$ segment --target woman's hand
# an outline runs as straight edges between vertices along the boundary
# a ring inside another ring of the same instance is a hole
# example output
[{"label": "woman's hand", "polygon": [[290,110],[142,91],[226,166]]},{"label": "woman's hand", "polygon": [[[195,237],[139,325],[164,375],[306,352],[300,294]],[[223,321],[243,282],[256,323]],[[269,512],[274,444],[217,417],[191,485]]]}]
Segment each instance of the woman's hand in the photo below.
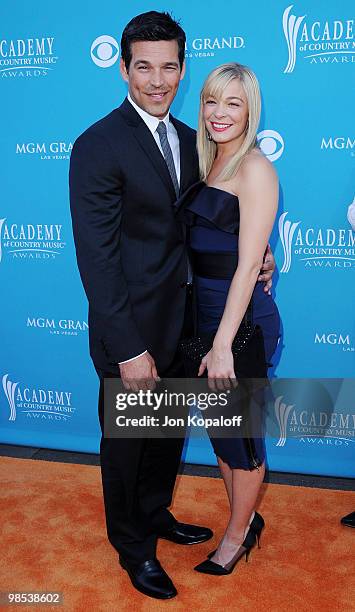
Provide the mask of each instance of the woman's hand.
[{"label": "woman's hand", "polygon": [[215,390],[222,390],[229,389],[236,386],[236,379],[234,369],[234,361],[231,348],[223,349],[223,350],[216,347],[213,347],[202,359],[198,373],[198,377],[202,375],[207,368],[209,388]]}]

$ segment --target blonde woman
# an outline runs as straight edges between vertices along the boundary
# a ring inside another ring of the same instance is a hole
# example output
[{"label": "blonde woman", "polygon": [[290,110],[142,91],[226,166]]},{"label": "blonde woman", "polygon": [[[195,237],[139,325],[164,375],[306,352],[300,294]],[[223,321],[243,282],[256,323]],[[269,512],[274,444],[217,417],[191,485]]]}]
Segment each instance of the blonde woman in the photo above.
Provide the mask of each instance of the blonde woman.
[{"label": "blonde woman", "polygon": [[[225,381],[241,376],[250,377],[266,374],[270,359],[278,342],[280,322],[277,308],[270,294],[264,291],[264,283],[257,280],[274,222],[278,204],[278,181],[274,168],[258,148],[256,138],[260,115],[261,100],[257,79],[251,69],[236,63],[229,63],[215,68],[205,81],[201,94],[198,132],[197,136],[201,181],[193,186],[179,202],[184,221],[190,226],[189,238],[194,271],[194,281],[197,303],[198,335],[214,334],[212,347],[199,364],[198,375],[207,374],[210,382],[220,389]],[[247,557],[264,527],[264,520],[256,511],[257,498],[265,474],[265,451],[263,439],[220,438],[211,436],[211,441],[217,456],[229,500],[231,512],[223,537],[215,551],[194,569],[200,572],[219,575],[229,574],[243,555]],[[246,312],[251,309],[253,324],[261,326],[263,342],[255,354],[247,353],[233,358],[232,343]],[[265,364],[265,368],[254,369],[257,362]]]}]

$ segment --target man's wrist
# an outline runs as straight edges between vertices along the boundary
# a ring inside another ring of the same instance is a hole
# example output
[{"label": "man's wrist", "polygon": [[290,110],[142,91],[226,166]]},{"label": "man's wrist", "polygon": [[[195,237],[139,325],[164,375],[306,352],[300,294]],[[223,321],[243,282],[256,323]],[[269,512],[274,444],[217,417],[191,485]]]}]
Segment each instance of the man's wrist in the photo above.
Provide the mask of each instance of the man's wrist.
[{"label": "man's wrist", "polygon": [[145,351],[138,355],[136,355],[136,356],[124,361],[118,363],[118,365],[121,365],[127,363],[136,359],[139,357],[140,357],[148,352],[146,349]]}]

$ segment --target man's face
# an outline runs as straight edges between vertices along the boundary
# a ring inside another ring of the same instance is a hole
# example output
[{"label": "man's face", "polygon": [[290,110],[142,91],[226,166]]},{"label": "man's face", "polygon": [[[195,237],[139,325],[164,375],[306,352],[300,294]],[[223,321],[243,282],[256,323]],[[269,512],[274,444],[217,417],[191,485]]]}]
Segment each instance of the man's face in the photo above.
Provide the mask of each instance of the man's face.
[{"label": "man's face", "polygon": [[185,63],[181,71],[178,56],[178,44],[176,40],[169,41],[141,41],[133,42],[131,46],[132,58],[128,73],[122,58],[120,65],[121,75],[128,84],[130,94],[135,103],[149,114],[161,119],[166,116],[177,92],[179,84],[185,73]]}]

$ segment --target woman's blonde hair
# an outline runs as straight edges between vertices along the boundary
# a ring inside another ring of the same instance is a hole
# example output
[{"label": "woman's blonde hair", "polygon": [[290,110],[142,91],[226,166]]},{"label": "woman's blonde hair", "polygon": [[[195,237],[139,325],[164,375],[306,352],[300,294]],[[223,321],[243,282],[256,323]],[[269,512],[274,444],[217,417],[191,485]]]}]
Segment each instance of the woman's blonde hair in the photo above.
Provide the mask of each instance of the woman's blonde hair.
[{"label": "woman's blonde hair", "polygon": [[257,144],[256,136],[260,118],[261,104],[261,99],[259,85],[255,74],[247,67],[235,62],[220,65],[210,73],[203,86],[200,96],[200,105],[197,135],[197,146],[199,157],[200,176],[202,180],[206,180],[210,172],[216,156],[217,146],[214,141],[208,139],[208,134],[203,116],[203,109],[205,101],[211,96],[217,99],[221,98],[224,90],[234,79],[238,79],[241,83],[244,89],[248,105],[248,118],[245,138],[240,148],[228,163],[218,177],[222,181],[226,181],[231,179],[237,172],[242,162],[246,156]]}]

